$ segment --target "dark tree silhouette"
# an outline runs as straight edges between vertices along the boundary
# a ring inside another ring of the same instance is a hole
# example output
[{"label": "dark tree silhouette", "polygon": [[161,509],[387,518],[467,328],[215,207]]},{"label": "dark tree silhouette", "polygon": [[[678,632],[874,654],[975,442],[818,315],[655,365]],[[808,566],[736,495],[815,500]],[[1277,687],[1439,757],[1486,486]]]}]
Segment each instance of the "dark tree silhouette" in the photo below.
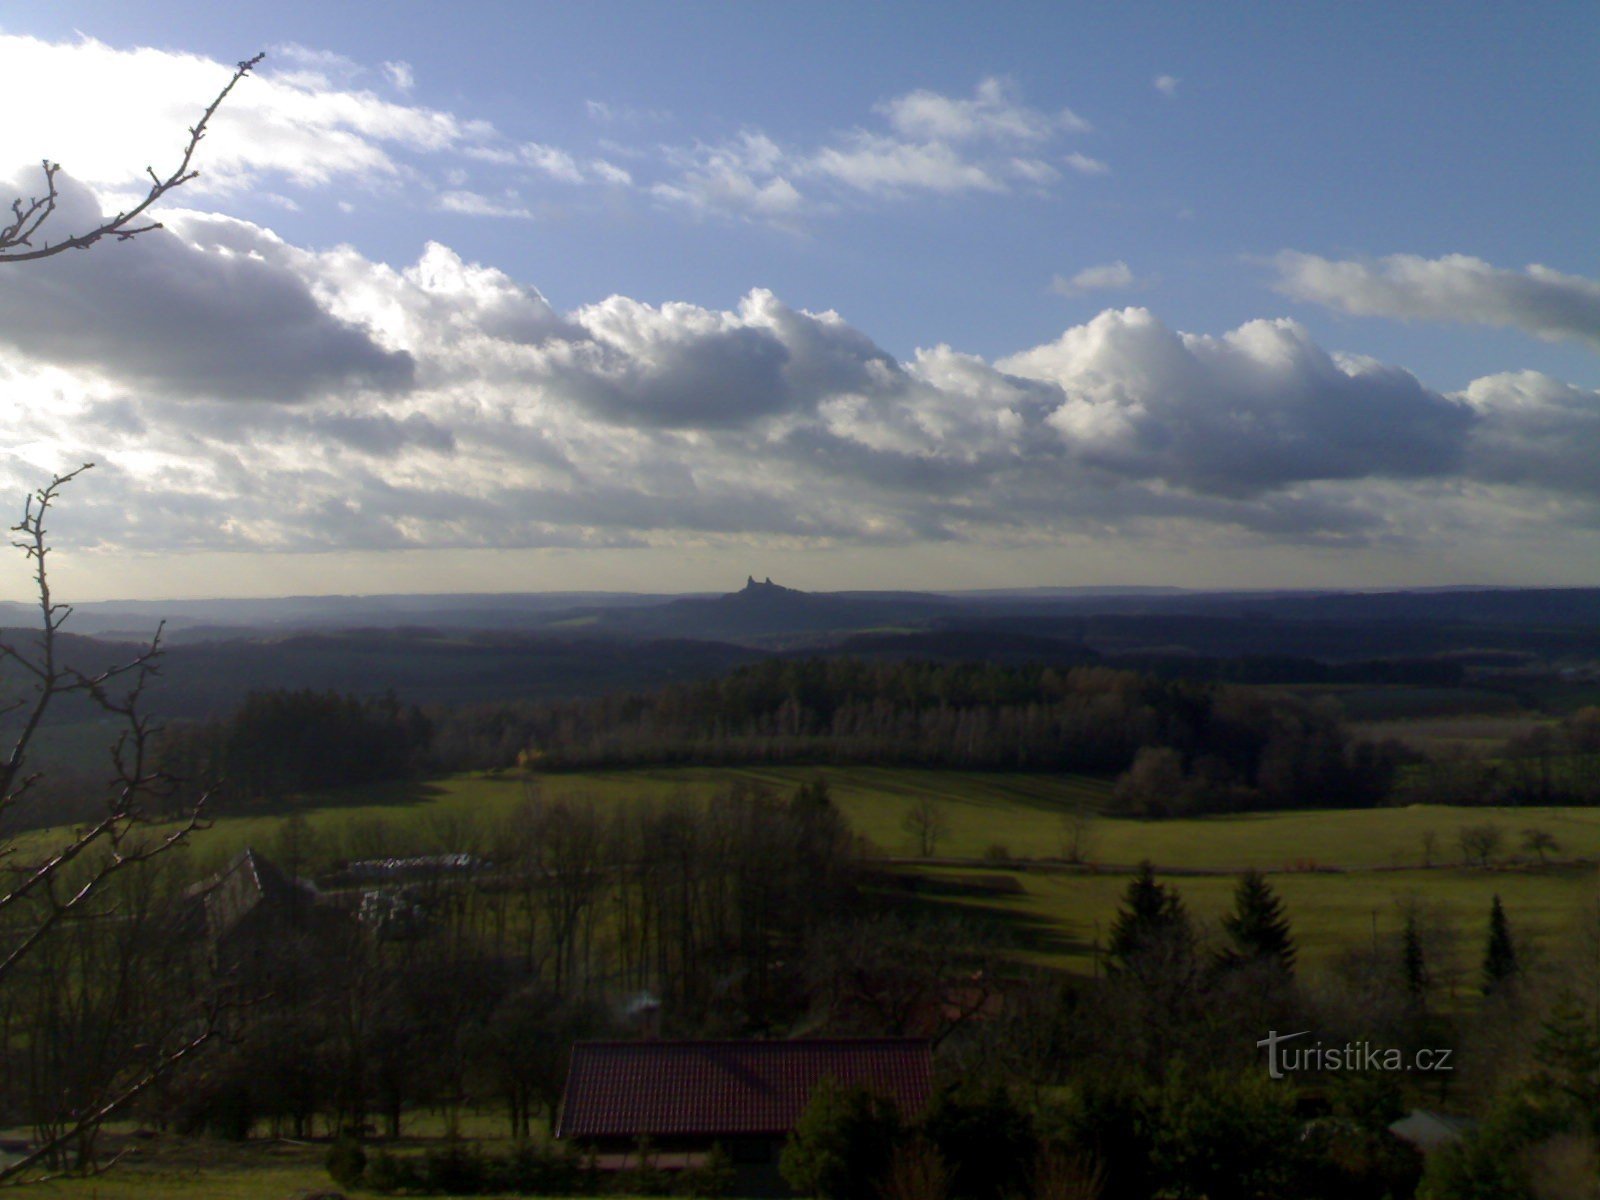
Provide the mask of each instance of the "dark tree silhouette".
[{"label": "dark tree silhouette", "polygon": [[1156,880],[1152,863],[1147,860],[1140,864],[1139,873],[1129,882],[1123,901],[1110,929],[1107,950],[1108,964],[1112,970],[1127,969],[1149,954],[1159,954],[1163,957],[1186,953],[1192,949],[1193,935],[1186,910],[1179,894]]},{"label": "dark tree silhouette", "polygon": [[1427,995],[1431,980],[1415,913],[1407,913],[1402,936],[1401,961],[1402,976],[1408,1003],[1418,1010],[1426,1007]]},{"label": "dark tree silhouette", "polygon": [[1231,945],[1221,953],[1224,965],[1246,965],[1256,963],[1273,963],[1289,974],[1294,969],[1296,951],[1282,901],[1261,873],[1252,869],[1241,877],[1235,889],[1233,911],[1223,917],[1222,923]]},{"label": "dark tree silhouette", "polygon": [[1499,896],[1495,895],[1491,906],[1489,931],[1483,967],[1482,991],[1487,996],[1499,991],[1517,975],[1519,969],[1514,945],[1505,912]]}]

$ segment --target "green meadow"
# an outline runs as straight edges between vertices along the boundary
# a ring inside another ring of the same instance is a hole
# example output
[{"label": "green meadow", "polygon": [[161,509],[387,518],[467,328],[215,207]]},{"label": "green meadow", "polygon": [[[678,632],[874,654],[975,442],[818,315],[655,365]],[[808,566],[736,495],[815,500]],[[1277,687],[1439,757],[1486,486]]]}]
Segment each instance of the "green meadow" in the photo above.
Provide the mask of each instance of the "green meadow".
[{"label": "green meadow", "polygon": [[[1267,872],[1287,903],[1307,967],[1397,928],[1404,905],[1415,905],[1454,927],[1475,946],[1493,894],[1500,894],[1518,929],[1534,939],[1555,938],[1570,928],[1595,894],[1593,862],[1600,860],[1600,809],[1409,806],[1368,810],[1320,810],[1215,816],[1154,822],[1100,816],[1111,789],[1108,780],[1083,776],[935,771],[873,767],[761,768],[684,767],[552,774],[478,774],[305,797],[297,803],[220,816],[188,850],[196,867],[210,868],[248,844],[273,852],[287,811],[303,813],[325,857],[449,851],[472,845],[534,796],[609,807],[702,800],[741,782],[786,792],[821,775],[851,826],[893,870],[911,878],[900,887],[920,905],[994,920],[997,935],[1027,958],[1079,971],[1093,970],[1095,945],[1109,926],[1129,870],[1146,858],[1174,879],[1202,927],[1213,929],[1228,903],[1235,874],[1249,867]],[[926,797],[936,801],[946,826],[931,861],[915,860],[904,822],[909,807]],[[1496,824],[1505,843],[1490,869],[1464,866],[1458,835],[1465,826]],[[1547,866],[1520,849],[1523,829],[1547,830],[1559,843]],[[1084,865],[1063,864],[1074,820]]]}]

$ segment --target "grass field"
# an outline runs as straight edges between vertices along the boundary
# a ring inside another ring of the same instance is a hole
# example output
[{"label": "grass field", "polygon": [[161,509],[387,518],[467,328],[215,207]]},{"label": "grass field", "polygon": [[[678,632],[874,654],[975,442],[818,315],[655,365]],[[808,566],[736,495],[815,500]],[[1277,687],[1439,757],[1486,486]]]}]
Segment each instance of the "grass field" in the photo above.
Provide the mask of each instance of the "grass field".
[{"label": "grass field", "polygon": [[[1107,780],[1082,776],[831,767],[827,768],[672,768],[545,775],[531,784],[539,795],[608,807],[709,797],[738,781],[766,785],[785,795],[805,780],[822,776],[851,826],[884,855],[903,856],[911,849],[903,824],[906,812],[921,797],[933,797],[945,815],[949,832],[937,842],[936,856],[976,859],[998,845],[1017,858],[1061,857],[1065,817],[1076,811],[1098,811],[1110,794]],[[1462,827],[1490,822],[1504,829],[1509,852],[1526,828],[1548,829],[1560,842],[1559,858],[1600,857],[1600,809],[1415,806],[1367,810],[1317,810],[1213,816],[1156,822],[1094,816],[1088,828],[1088,858],[1106,865],[1127,866],[1148,858],[1160,867],[1188,871],[1302,871],[1313,867],[1353,870],[1423,866],[1426,834],[1434,837],[1433,865],[1460,861],[1457,837]],[[418,850],[458,850],[473,826],[503,820],[525,801],[531,785],[519,775],[461,775],[427,783],[380,787],[308,800],[302,808],[315,831],[333,845],[359,849],[380,822],[390,828],[390,837]],[[277,808],[258,816],[228,815],[196,838],[196,853],[218,858],[249,844],[271,845],[287,809]]]},{"label": "grass field", "polygon": [[[1343,952],[1378,939],[1388,945],[1401,928],[1407,906],[1415,905],[1424,918],[1453,929],[1458,937],[1454,965],[1474,987],[1492,897],[1499,894],[1524,948],[1567,938],[1598,898],[1593,869],[1568,867],[1542,871],[1445,869],[1273,875],[1272,884],[1284,901],[1305,970],[1321,971]],[[943,909],[993,922],[997,934],[1030,960],[1085,973],[1095,970],[1095,951],[1105,940],[1127,882],[1126,875],[1094,872],[987,871],[917,868],[914,895]],[[1167,878],[1163,881],[1177,888],[1202,934],[1215,940],[1220,932],[1219,919],[1230,905],[1235,879],[1226,874]],[[1443,983],[1452,964],[1435,963],[1436,973]]]},{"label": "grass field", "polygon": [[[1234,874],[1251,867],[1268,872],[1286,900],[1308,966],[1397,924],[1403,901],[1433,907],[1475,942],[1493,895],[1500,894],[1520,932],[1549,937],[1568,927],[1596,890],[1591,866],[1542,867],[1516,858],[1522,829],[1548,830],[1559,842],[1558,861],[1600,860],[1600,809],[1411,807],[1246,814],[1153,822],[1091,816],[1084,851],[1094,870],[1005,869],[990,858],[1000,847],[1022,867],[1046,868],[1062,857],[1067,813],[1099,810],[1109,795],[1109,782],[1085,776],[853,768],[680,768],[552,774],[530,781],[516,775],[471,775],[308,798],[301,808],[325,848],[342,855],[456,850],[536,793],[608,807],[707,797],[741,780],[788,793],[804,780],[824,776],[847,820],[879,853],[930,881],[918,902],[959,908],[999,919],[1028,956],[1076,970],[1091,970],[1096,933],[1108,927],[1129,870],[1146,858],[1174,877],[1195,915],[1211,927],[1227,904]],[[195,838],[195,865],[209,867],[250,843],[271,852],[286,808],[228,817]],[[949,825],[932,863],[910,863],[904,814],[922,796],[937,800]],[[1500,826],[1507,842],[1500,865],[1489,870],[1463,868],[1457,838],[1462,827],[1484,823]],[[961,871],[1014,880],[1014,894],[941,885],[951,861],[965,861]]]}]

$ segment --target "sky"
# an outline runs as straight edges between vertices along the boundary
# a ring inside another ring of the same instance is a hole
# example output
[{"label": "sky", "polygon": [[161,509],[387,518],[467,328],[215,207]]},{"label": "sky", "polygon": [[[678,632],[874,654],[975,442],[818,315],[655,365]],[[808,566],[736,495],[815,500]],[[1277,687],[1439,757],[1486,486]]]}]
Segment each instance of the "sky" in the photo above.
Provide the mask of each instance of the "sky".
[{"label": "sky", "polygon": [[[61,163],[61,202],[49,225],[63,237],[138,197],[145,168],[171,169],[192,123],[244,56],[268,55],[221,107],[196,157],[201,175],[162,201],[160,231],[33,263],[0,264],[0,496],[21,497],[55,473],[94,460],[53,514],[56,582],[72,598],[552,590],[731,591],[750,573],[804,589],[1120,585],[1267,587],[1600,584],[1600,20],[1594,4],[1242,5],[135,3],[22,2],[0,9],[0,194],[35,195],[41,158]],[[26,595],[24,563],[0,570],[0,593]]]}]

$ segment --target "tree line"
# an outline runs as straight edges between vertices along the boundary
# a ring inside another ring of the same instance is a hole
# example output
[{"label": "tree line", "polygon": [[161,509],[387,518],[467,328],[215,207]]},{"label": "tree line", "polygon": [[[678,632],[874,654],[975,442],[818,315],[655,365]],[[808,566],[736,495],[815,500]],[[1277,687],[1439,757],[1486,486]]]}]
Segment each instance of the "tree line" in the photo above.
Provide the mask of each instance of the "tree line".
[{"label": "tree line", "polygon": [[873,764],[965,769],[1122,773],[1115,806],[1130,816],[1293,807],[1368,806],[1383,802],[1406,752],[1393,743],[1379,745],[1353,740],[1335,710],[1269,691],[1091,666],[1071,668],[821,658],[767,660],[713,680],[598,698],[419,710],[390,697],[368,699],[307,691],[254,693],[230,716],[173,728],[163,741],[163,764],[194,787],[221,785],[222,804],[447,771],[525,766],[556,770],[672,764]]}]

